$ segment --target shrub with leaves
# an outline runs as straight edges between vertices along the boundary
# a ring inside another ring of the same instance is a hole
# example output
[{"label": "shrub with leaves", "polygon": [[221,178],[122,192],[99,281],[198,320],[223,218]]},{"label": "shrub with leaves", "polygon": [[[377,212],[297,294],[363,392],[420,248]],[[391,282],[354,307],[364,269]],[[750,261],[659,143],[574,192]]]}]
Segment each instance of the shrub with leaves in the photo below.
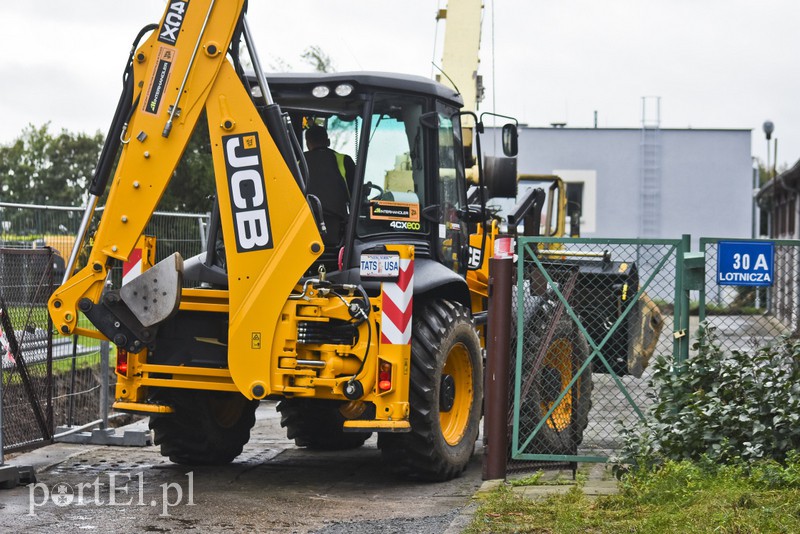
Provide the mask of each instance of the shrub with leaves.
[{"label": "shrub with leaves", "polygon": [[699,329],[695,346],[697,355],[678,365],[670,358],[660,357],[654,362],[653,375],[654,402],[646,420],[633,427],[624,428],[625,443],[621,461],[652,464],[667,459],[688,459],[719,463],[741,460],[772,459],[783,462],[790,451],[800,449],[800,339],[781,338],[770,345],[751,351],[723,351],[717,343],[713,327],[703,324]]}]

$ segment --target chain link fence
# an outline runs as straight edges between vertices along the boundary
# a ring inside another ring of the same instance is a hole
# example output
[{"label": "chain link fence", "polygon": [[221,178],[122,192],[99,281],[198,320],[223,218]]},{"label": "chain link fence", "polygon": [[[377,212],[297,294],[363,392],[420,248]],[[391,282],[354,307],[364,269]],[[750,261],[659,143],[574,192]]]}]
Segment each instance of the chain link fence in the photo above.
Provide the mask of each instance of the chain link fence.
[{"label": "chain link fence", "polygon": [[[114,372],[101,365],[100,341],[82,336],[63,337],[54,332],[47,311],[47,300],[63,277],[66,260],[71,253],[83,212],[83,208],[23,205],[0,203],[0,295],[5,302],[5,318],[10,326],[3,329],[2,371],[3,443],[6,451],[47,441],[59,426],[79,427],[103,417],[110,407],[101,405],[101,399],[113,398]],[[145,233],[157,236],[156,262],[177,250],[186,258],[201,253],[205,247],[205,234],[208,218],[206,214],[158,213],[151,218]],[[108,282],[117,288],[121,283],[121,265],[115,265]],[[103,373],[108,373],[112,390],[110,397],[101,394]],[[18,357],[13,357],[7,341],[14,338],[19,346]],[[89,235],[93,233],[102,212],[102,207],[95,213]],[[82,315],[79,320],[80,327],[92,327]],[[85,250],[80,259],[84,260],[88,255]]]},{"label": "chain link fence", "polygon": [[716,330],[717,341],[724,350],[751,350],[766,345],[781,335],[800,335],[800,240],[748,240],[747,243],[774,243],[774,278],[770,287],[721,285],[718,281],[719,243],[729,239],[711,238],[700,238],[700,249],[705,255],[705,288],[697,294],[699,312],[697,320],[704,320]]},{"label": "chain link fence", "polygon": [[[54,288],[54,251],[49,248],[31,250],[19,249],[0,249],[0,297],[3,303],[3,319],[2,380],[4,428],[4,446],[8,450],[48,441],[57,427],[85,425],[102,417],[101,394],[102,372],[108,373],[113,385],[113,371],[100,365],[100,342],[95,339],[77,336],[65,337],[55,335],[47,310],[47,302]],[[84,317],[81,326],[89,326]]]},{"label": "chain link fence", "polygon": [[50,249],[26,251],[0,248],[0,356],[2,360],[0,376],[2,381],[3,443],[7,450],[49,439],[52,435],[55,412],[52,393],[54,382],[52,360],[54,349],[50,335],[51,327],[46,309],[46,303],[52,290],[52,253]]},{"label": "chain link fence", "polygon": [[[71,253],[84,211],[84,208],[74,207],[30,205],[7,203],[0,202],[0,248],[35,249],[51,246],[56,252],[54,277],[58,284],[63,277],[65,264]],[[157,237],[156,252],[156,261],[160,261],[174,252],[180,252],[184,260],[205,251],[206,236],[209,214],[159,212],[155,212],[148,223],[144,233]],[[110,281],[115,288],[121,285],[121,265],[113,265]],[[87,235],[93,235],[104,209],[100,207],[95,212]],[[91,247],[87,245],[78,260],[77,267],[83,267]]]},{"label": "chain link fence", "polygon": [[678,289],[685,242],[681,240],[641,241],[637,240],[565,239],[523,238],[520,242],[518,267],[514,301],[517,324],[513,327],[511,369],[514,374],[510,418],[513,422],[510,470],[531,461],[603,461],[622,445],[621,423],[632,424],[642,417],[650,401],[649,362],[657,355],[674,354],[673,336],[675,317],[682,317],[683,311]]}]

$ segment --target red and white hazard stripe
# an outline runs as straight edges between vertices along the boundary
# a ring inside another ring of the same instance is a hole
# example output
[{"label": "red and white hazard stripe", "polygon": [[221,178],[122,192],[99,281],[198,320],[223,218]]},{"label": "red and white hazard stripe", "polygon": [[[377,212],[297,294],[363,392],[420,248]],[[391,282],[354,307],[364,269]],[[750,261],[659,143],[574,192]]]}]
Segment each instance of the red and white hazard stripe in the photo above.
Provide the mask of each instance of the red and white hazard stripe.
[{"label": "red and white hazard stripe", "polygon": [[126,284],[138,276],[143,273],[143,263],[142,258],[143,252],[141,248],[135,248],[131,253],[128,260],[123,263],[123,268],[122,285]]},{"label": "red and white hazard stripe", "polygon": [[411,340],[412,324],[413,292],[414,262],[410,259],[400,259],[400,273],[397,282],[383,282],[382,287],[382,343],[389,344],[410,344]]}]

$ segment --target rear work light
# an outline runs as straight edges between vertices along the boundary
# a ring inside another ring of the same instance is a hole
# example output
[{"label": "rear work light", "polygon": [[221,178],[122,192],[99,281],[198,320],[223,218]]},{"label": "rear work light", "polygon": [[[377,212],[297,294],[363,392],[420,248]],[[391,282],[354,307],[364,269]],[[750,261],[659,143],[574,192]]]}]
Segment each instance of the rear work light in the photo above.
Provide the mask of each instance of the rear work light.
[{"label": "rear work light", "polygon": [[127,377],[128,369],[128,352],[124,349],[118,347],[117,352],[116,373],[122,376]]},{"label": "rear work light", "polygon": [[312,90],[312,95],[317,98],[322,98],[327,97],[330,93],[330,88],[324,85],[315,86]]},{"label": "rear work light", "polygon": [[392,367],[390,363],[382,359],[379,359],[378,389],[382,393],[391,390],[392,386]]},{"label": "rear work light", "polygon": [[334,91],[337,96],[344,97],[349,96],[353,90],[353,86],[350,84],[341,84],[336,87]]}]

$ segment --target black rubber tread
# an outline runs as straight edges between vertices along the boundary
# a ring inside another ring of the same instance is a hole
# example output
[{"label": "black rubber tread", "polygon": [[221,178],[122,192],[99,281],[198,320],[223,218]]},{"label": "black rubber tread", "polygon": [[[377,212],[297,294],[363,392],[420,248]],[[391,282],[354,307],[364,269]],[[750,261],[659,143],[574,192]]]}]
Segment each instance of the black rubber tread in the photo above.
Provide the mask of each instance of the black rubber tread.
[{"label": "black rubber tread", "polygon": [[312,450],[346,450],[360,447],[371,436],[371,432],[344,432],[343,425],[345,418],[338,409],[345,402],[333,400],[297,398],[283,399],[277,406],[277,410],[281,413],[281,426],[287,428],[287,437],[294,440],[297,447],[305,447]]},{"label": "black rubber tread", "polygon": [[[540,429],[525,452],[535,454],[559,454],[572,455],[576,453],[578,445],[582,444],[584,432],[588,425],[589,415],[592,405],[593,380],[590,366],[580,374],[572,390],[573,401],[569,425],[560,431],[545,423]],[[574,376],[589,356],[588,344],[574,322],[568,317],[562,317],[556,327],[551,340],[551,345],[561,339],[566,339],[572,345],[570,367]],[[545,395],[544,390],[549,386],[544,383],[546,374],[540,371],[523,400],[520,409],[520,419],[522,427],[532,430],[547,412],[542,410],[540,399]],[[543,335],[544,324],[537,328],[526,328],[523,341],[526,357],[531,358],[535,357],[540,345],[539,336]]]},{"label": "black rubber tread", "polygon": [[[250,440],[250,431],[255,423],[255,412],[259,403],[257,400],[249,400],[240,394],[208,391],[175,390],[166,393],[159,399],[172,405],[175,411],[170,414],[155,414],[150,416],[149,427],[154,433],[154,444],[160,445],[161,453],[175,463],[189,465],[223,465],[231,462],[242,452],[244,445]],[[217,414],[219,407],[226,407],[228,413],[226,419],[222,420]]]},{"label": "black rubber tread", "polygon": [[[462,305],[446,300],[432,300],[415,306],[413,320],[410,389],[410,414],[411,432],[400,434],[380,434],[378,444],[381,449],[384,463],[396,472],[434,481],[444,481],[459,476],[465,469],[471,458],[479,431],[483,391],[483,368],[480,342],[469,312]],[[472,382],[473,399],[464,436],[457,444],[451,445],[446,442],[441,429],[439,413],[439,396],[442,372],[451,347],[459,342],[464,344],[469,353],[473,371]]]}]

